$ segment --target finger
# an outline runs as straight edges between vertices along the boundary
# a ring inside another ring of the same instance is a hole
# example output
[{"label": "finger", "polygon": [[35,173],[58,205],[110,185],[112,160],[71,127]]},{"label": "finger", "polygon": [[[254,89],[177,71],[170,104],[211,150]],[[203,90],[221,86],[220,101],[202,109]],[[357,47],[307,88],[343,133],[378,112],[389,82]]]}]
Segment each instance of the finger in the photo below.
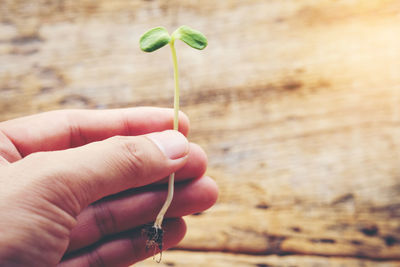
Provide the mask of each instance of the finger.
[{"label": "finger", "polygon": [[[152,132],[171,129],[173,124],[173,110],[169,109],[146,107],[139,108],[104,110],[63,110],[48,112],[3,122],[0,123],[0,132],[7,136],[15,146],[13,155],[1,155],[10,161],[15,161],[29,154],[40,151],[45,151],[60,150],[83,145],[91,142],[103,140],[116,135],[140,135]],[[187,116],[180,112],[179,119],[179,130],[185,135],[188,133],[189,123]]]},{"label": "finger", "polygon": [[[106,236],[115,234],[119,232],[125,231],[153,221],[160,209],[165,199],[167,191],[165,187],[157,190],[151,190],[140,192],[127,192],[123,195],[117,196],[102,200],[90,206],[79,215],[77,224],[71,232],[68,251],[73,251],[94,243]],[[190,181],[189,183],[177,184],[175,188],[175,194],[171,205],[165,217],[179,217],[203,211],[212,206],[216,201],[218,194],[218,190],[214,181],[208,177],[202,177],[202,178]]]},{"label": "finger", "polygon": [[[175,181],[178,182],[203,176],[207,168],[207,163],[208,161],[207,156],[204,151],[199,145],[190,142],[190,146],[187,163],[180,169],[176,173],[175,177]],[[168,182],[168,176],[162,180],[157,183],[164,184]]]},{"label": "finger", "polygon": [[[96,142],[80,147],[63,151],[35,153],[11,165],[15,172],[23,172],[16,176],[20,179],[29,179],[25,181],[14,180],[14,183],[27,183],[31,185],[31,190],[41,198],[49,199],[51,203],[57,204],[59,208],[74,216],[78,215],[81,210],[91,203],[99,199],[131,188],[143,186],[157,181],[182,168],[187,160],[189,145],[187,140],[180,132],[170,130],[141,136],[129,137],[113,137],[100,142]],[[29,169],[29,176],[25,173]]]},{"label": "finger", "polygon": [[[87,267],[94,267],[98,266],[105,267],[109,267],[128,266],[149,257],[153,256],[155,250],[151,249],[146,249],[146,236],[142,234],[142,229],[136,229],[126,233],[122,233],[111,239],[105,240],[96,244],[90,249],[78,253],[78,254],[69,256],[61,262],[60,267],[72,267],[76,266]],[[163,243],[163,249],[168,249],[178,244],[183,238],[186,232],[186,226],[182,218],[177,219],[167,220],[163,226],[163,229],[165,229]]]},{"label": "finger", "polygon": [[3,163],[6,162],[13,162],[21,158],[19,152],[9,138],[0,130],[0,157],[3,158]]}]

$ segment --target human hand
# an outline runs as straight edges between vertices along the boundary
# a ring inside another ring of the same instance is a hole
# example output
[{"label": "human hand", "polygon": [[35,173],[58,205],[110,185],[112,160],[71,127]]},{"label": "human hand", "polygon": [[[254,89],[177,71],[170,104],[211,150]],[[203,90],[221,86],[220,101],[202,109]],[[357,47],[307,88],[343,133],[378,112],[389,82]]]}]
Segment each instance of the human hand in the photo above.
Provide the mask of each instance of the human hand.
[{"label": "human hand", "polygon": [[145,249],[146,236],[141,233],[141,226],[154,220],[166,197],[166,176],[175,171],[177,183],[173,202],[166,215],[164,243],[165,249],[175,245],[183,238],[186,229],[184,222],[180,217],[207,209],[215,203],[217,196],[217,188],[211,178],[204,176],[207,162],[205,154],[199,146],[188,142],[184,136],[188,132],[189,124],[186,116],[180,113],[180,132],[167,130],[172,126],[173,110],[153,108],[126,109],[97,111],[72,110],[50,112],[0,123],[0,266],[97,266],[126,266],[153,255]]}]

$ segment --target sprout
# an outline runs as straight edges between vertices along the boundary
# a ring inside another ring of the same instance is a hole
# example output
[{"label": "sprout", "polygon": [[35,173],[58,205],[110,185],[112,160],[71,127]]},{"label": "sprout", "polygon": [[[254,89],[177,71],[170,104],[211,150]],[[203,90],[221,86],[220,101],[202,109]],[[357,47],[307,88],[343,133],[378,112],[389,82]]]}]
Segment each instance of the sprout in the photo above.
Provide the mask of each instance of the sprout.
[{"label": "sprout", "polygon": [[195,49],[202,50],[207,46],[207,39],[202,33],[187,26],[184,25],[180,27],[170,36],[167,31],[164,27],[157,27],[150,30],[145,33],[140,39],[140,47],[143,51],[148,52],[152,52],[168,44],[174,45],[175,39],[179,39]]},{"label": "sprout", "polygon": [[[170,45],[172,56],[174,75],[174,82],[175,86],[174,97],[174,116],[173,129],[178,131],[179,99],[180,90],[179,87],[179,80],[177,60],[175,46],[175,40],[179,39],[193,48],[200,50],[204,49],[207,45],[207,38],[202,33],[187,26],[181,26],[170,36],[165,28],[161,27],[158,27],[151,29],[142,35],[140,39],[140,48],[146,52],[152,52],[168,44]],[[150,229],[146,231],[148,240],[147,239],[146,249],[153,248],[159,247],[160,255],[159,263],[161,261],[162,241],[163,233],[162,224],[164,216],[168,209],[172,201],[173,197],[175,173],[172,173],[169,178],[168,187],[168,192],[166,200],[155,220],[154,224]]]}]

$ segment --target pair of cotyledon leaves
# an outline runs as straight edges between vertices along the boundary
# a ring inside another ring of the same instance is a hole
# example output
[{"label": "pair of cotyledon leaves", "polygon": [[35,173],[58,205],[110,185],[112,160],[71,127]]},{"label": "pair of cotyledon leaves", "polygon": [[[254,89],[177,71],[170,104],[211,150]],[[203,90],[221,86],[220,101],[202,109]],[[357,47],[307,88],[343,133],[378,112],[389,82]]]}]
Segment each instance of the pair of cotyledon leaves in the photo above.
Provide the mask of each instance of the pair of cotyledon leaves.
[{"label": "pair of cotyledon leaves", "polygon": [[161,27],[157,27],[150,30],[145,33],[140,39],[140,47],[143,51],[148,52],[152,52],[172,42],[176,39],[180,39],[181,40],[190,46],[196,49],[200,50],[204,49],[207,45],[207,39],[202,33],[187,26],[181,26],[170,36],[168,32],[165,28]]}]

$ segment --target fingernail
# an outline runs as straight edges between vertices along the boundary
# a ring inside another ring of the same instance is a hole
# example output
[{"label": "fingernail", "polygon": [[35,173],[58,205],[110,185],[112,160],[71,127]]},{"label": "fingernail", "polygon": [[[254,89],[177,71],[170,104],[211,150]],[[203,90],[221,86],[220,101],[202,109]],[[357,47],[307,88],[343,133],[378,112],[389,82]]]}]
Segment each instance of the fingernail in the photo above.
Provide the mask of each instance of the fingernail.
[{"label": "fingernail", "polygon": [[184,135],[177,131],[171,130],[166,131],[153,133],[147,135],[148,138],[153,141],[166,156],[171,159],[178,159],[188,155],[189,145],[188,141]]}]

